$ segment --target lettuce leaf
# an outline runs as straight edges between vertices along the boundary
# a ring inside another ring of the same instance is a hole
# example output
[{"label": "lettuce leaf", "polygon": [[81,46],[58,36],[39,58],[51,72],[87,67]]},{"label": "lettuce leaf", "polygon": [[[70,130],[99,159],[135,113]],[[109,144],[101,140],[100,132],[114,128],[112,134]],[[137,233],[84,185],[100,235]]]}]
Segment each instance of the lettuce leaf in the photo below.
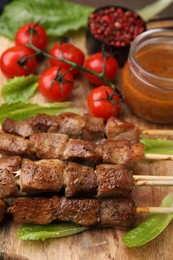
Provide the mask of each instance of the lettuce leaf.
[{"label": "lettuce leaf", "polygon": [[18,229],[17,234],[18,237],[23,240],[44,240],[48,238],[59,238],[61,237],[73,235],[86,230],[86,228],[72,223],[61,223],[57,224],[54,224],[40,225],[24,224]]},{"label": "lettuce leaf", "polygon": [[10,103],[12,104],[5,103],[0,106],[0,123],[2,123],[6,117],[16,120],[22,120],[35,115],[39,113],[44,113],[52,115],[57,114],[68,111],[77,113],[78,111],[76,108],[72,107],[72,103],[70,102],[61,102],[47,103],[40,105],[27,102],[18,102],[14,103]]},{"label": "lettuce leaf", "polygon": [[[167,213],[169,214],[150,214],[148,218],[147,218],[142,222],[135,228],[126,233],[123,237],[122,240],[128,247],[135,247],[142,246],[149,242],[155,238],[162,232],[164,231],[164,230],[172,220],[173,218],[173,214],[171,213]],[[163,199],[160,205],[160,207],[173,207],[173,193],[169,192],[167,196]]]},{"label": "lettuce leaf", "polygon": [[173,154],[173,140],[163,139],[159,138],[157,139],[143,138],[140,140],[144,145],[145,153],[154,154],[163,154],[168,155]]},{"label": "lettuce leaf", "polygon": [[7,103],[14,103],[20,101],[26,101],[34,95],[38,87],[38,76],[32,75],[28,75],[30,76],[26,76],[16,77],[7,81],[5,85],[3,87],[1,93],[2,96]]},{"label": "lettuce leaf", "polygon": [[54,37],[61,36],[68,32],[72,30],[76,30],[87,25],[87,20],[88,16],[93,10],[93,8],[81,5],[63,0],[29,0],[25,1],[21,0],[14,0],[7,5],[4,9],[3,13],[0,18],[0,34],[10,39],[14,39],[15,34],[18,29],[24,24],[32,21],[36,22],[40,21],[46,30],[48,35]]}]

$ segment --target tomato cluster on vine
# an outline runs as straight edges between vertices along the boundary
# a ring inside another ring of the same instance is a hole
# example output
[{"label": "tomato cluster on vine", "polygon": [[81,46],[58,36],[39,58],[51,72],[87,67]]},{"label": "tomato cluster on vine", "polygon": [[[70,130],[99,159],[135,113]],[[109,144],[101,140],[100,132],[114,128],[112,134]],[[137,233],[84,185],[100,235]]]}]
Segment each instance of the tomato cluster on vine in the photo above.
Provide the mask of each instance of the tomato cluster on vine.
[{"label": "tomato cluster on vine", "polygon": [[[39,82],[39,90],[44,97],[50,101],[63,101],[68,99],[73,88],[75,78],[78,77],[80,70],[84,72],[89,82],[95,87],[90,93],[88,97],[88,109],[95,116],[104,118],[106,120],[113,115],[115,116],[119,114],[120,110],[120,99],[112,85],[108,87],[108,82],[112,82],[114,80],[118,70],[118,64],[116,59],[110,53],[104,52],[99,52],[94,54],[87,58],[84,55],[83,51],[65,39],[65,40],[55,44],[50,50],[48,54],[50,66],[45,72],[40,75]],[[16,45],[8,49],[2,54],[0,60],[2,73],[8,78],[13,78],[17,76],[25,76],[36,73],[38,65],[37,55],[42,53],[44,56],[48,43],[48,39],[46,31],[40,24],[34,23],[24,24],[16,33],[15,40]]]}]

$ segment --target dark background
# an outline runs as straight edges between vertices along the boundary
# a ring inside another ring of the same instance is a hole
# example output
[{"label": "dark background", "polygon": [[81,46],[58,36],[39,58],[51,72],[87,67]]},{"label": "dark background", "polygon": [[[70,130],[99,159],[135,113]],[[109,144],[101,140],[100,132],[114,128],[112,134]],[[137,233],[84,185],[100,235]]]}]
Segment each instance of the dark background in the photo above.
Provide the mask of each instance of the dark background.
[{"label": "dark background", "polygon": [[[83,4],[86,5],[94,6],[95,7],[99,7],[101,6],[114,4],[115,5],[119,5],[131,8],[132,9],[138,9],[147,5],[156,1],[151,0],[114,0],[95,0],[91,1],[87,0],[70,0],[70,1]],[[173,20],[173,4],[172,4],[160,14],[160,16],[165,17],[172,17]],[[3,6],[9,2],[11,1],[9,0],[0,0],[0,13],[2,10]],[[24,0],[22,1],[26,1],[28,0]],[[48,1],[50,0],[46,0]]]}]

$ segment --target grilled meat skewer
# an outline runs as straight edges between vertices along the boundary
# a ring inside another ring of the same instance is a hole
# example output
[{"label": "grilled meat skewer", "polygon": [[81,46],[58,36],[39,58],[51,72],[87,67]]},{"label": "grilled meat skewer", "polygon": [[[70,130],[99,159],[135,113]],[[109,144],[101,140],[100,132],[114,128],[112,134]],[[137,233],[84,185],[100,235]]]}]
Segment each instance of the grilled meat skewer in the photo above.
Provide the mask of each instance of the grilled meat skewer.
[{"label": "grilled meat skewer", "polygon": [[[74,199],[54,196],[50,198],[36,197],[38,198],[24,198],[22,197],[14,199],[13,206],[7,211],[13,214],[14,222],[19,223],[46,224],[50,223],[55,220],[72,222],[86,227],[97,227],[101,228],[108,227],[113,227],[121,229],[130,229],[134,225],[136,209],[134,201],[130,198],[118,197],[114,199],[85,199],[87,198],[79,199]],[[3,204],[3,201],[0,201],[0,211],[1,221],[6,209],[6,205]]]},{"label": "grilled meat skewer", "polygon": [[[133,178],[132,171],[127,169],[124,165],[111,165],[103,164],[97,165],[95,170],[91,167],[71,162],[66,163],[57,159],[48,160],[32,161],[28,159],[20,159],[16,156],[0,159],[0,198],[14,197],[18,196],[22,193],[31,194],[47,192],[59,192],[63,189],[65,189],[65,197],[89,196],[106,197],[112,196],[112,197],[121,195],[125,196],[129,196],[133,188]],[[20,172],[18,181],[14,178],[15,171]],[[18,189],[17,184],[20,186],[20,192]],[[13,162],[14,166],[10,168]]]},{"label": "grilled meat skewer", "polygon": [[116,164],[124,164],[131,165],[138,161],[144,157],[144,145],[141,143],[132,143],[129,141],[125,141],[106,140],[102,143],[98,144],[88,141],[76,139],[69,138],[68,135],[55,133],[37,133],[30,136],[29,140],[22,137],[17,136],[5,133],[0,133],[0,153],[10,155],[14,155],[31,156],[36,155],[40,159],[58,159],[70,161],[78,161],[91,164],[105,163]]},{"label": "grilled meat skewer", "polygon": [[14,134],[25,137],[29,137],[36,132],[50,132],[66,134],[73,138],[77,138],[87,140],[98,140],[104,138],[104,124],[103,119],[94,117],[88,114],[81,116],[79,114],[68,112],[66,112],[59,115],[55,116],[43,114],[39,114],[34,117],[25,120],[19,121],[12,120],[7,118],[2,125],[3,131],[9,133]]},{"label": "grilled meat skewer", "polygon": [[54,116],[43,114],[39,114],[34,117],[25,120],[19,121],[15,121],[11,119],[6,119],[2,125],[3,131],[9,133],[19,135],[19,136],[28,137],[35,133],[40,132],[50,132],[66,134],[70,136],[71,138],[75,138],[92,141],[97,141],[103,139],[106,134],[107,139],[121,140],[128,140],[134,142],[139,142],[140,134],[140,129],[132,123],[122,122],[114,117],[110,117],[107,122],[105,127],[103,119],[94,117],[88,114],[85,114],[82,116],[74,113],[66,112],[56,116]]}]

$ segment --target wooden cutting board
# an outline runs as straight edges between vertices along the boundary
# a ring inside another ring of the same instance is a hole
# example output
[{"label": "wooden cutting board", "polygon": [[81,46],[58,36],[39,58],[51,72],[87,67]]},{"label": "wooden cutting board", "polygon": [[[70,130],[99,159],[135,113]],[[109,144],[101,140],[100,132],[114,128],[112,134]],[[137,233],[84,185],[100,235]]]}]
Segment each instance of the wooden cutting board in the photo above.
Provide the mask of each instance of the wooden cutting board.
[{"label": "wooden cutting board", "polygon": [[[95,230],[89,231],[69,237],[58,239],[49,239],[45,241],[23,241],[17,238],[16,232],[19,225],[14,224],[10,218],[9,218],[0,224],[0,259],[17,259],[40,260],[92,260],[90,259],[104,260],[108,259],[115,260],[128,260],[147,259],[154,260],[158,259],[163,260],[173,260],[173,254],[172,248],[173,244],[173,237],[172,233],[173,229],[173,223],[171,223],[161,235],[157,238],[143,247],[137,248],[127,248],[121,241],[122,236],[126,232],[113,229]],[[163,187],[141,187],[139,188],[134,188],[133,196],[137,205],[146,206],[158,206],[161,200],[173,188]],[[173,175],[173,161],[146,162],[142,161],[137,164],[134,170],[134,174],[151,175]],[[79,85],[72,93],[71,99],[80,110],[81,114],[82,113],[87,111],[86,102],[87,95],[91,89],[84,76],[82,74],[78,81]],[[123,104],[120,119],[133,122],[140,125],[141,129],[148,128],[160,128],[167,129],[173,128],[173,125],[165,126],[155,125],[142,120],[133,115],[125,104]],[[81,31],[74,39],[75,43],[86,52],[84,32]],[[0,37],[1,53],[8,47],[14,43],[2,37]],[[45,101],[38,92],[37,94],[31,101],[41,103]],[[6,78],[0,73],[0,89],[6,81]],[[137,216],[137,221],[140,221],[139,216]],[[1,98],[0,103],[4,102]]]}]

